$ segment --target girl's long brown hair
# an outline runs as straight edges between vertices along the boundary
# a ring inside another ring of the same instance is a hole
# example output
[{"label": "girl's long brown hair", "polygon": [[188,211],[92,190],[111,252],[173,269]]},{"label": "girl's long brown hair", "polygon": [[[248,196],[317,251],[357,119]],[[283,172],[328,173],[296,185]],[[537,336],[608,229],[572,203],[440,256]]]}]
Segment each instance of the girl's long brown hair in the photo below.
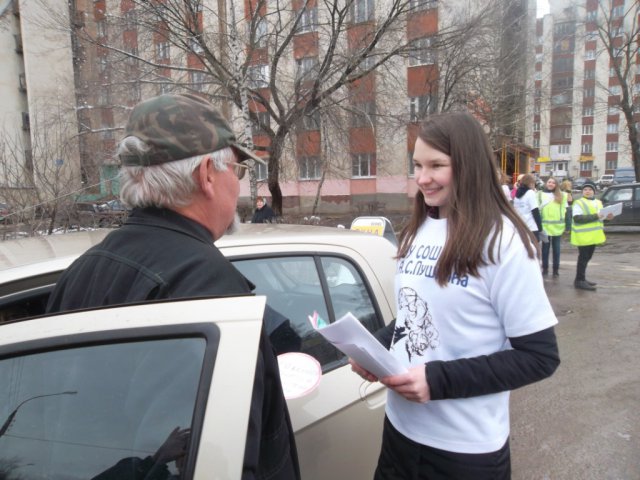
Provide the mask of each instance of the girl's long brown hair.
[{"label": "girl's long brown hair", "polygon": [[[418,136],[423,142],[451,157],[452,177],[452,188],[448,221],[447,241],[440,257],[437,262],[436,279],[439,285],[445,286],[452,274],[478,276],[478,267],[497,262],[493,255],[496,242],[501,241],[503,228],[503,215],[513,223],[530,258],[534,258],[535,252],[534,244],[535,238],[505,197],[496,174],[496,161],[487,137],[478,121],[468,113],[453,112],[431,115],[422,123]],[[415,197],[413,212],[408,222],[399,235],[398,259],[406,255],[422,223],[428,220],[429,207],[425,204],[423,195],[419,190]],[[492,230],[488,251],[488,258],[483,257],[484,246]]]}]

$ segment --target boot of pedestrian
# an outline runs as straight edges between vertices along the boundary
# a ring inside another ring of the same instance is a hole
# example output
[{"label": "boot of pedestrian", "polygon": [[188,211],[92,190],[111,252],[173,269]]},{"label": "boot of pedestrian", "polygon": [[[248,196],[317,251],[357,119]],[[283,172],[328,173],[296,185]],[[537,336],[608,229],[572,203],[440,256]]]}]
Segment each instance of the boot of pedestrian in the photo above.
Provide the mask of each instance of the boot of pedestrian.
[{"label": "boot of pedestrian", "polygon": [[559,271],[557,270],[553,270],[553,277],[558,277],[559,275]]},{"label": "boot of pedestrian", "polygon": [[596,287],[590,284],[585,280],[576,280],[574,283],[575,288],[578,289],[591,291],[595,291]]},{"label": "boot of pedestrian", "polygon": [[585,282],[592,286],[596,286],[598,284],[595,282],[593,282],[585,279]]}]

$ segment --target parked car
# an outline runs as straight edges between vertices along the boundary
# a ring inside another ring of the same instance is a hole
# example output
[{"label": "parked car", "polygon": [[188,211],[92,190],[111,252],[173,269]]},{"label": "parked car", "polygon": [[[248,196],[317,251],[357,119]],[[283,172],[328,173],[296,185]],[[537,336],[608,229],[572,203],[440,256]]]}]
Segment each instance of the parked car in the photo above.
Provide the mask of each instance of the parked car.
[{"label": "parked car", "polygon": [[577,192],[581,191],[582,187],[587,181],[592,182],[594,181],[590,178],[586,177],[578,177],[572,180],[571,179],[572,185],[572,190]]},{"label": "parked car", "polygon": [[[146,458],[154,453],[176,426],[192,428],[186,465],[168,465],[172,473],[199,480],[214,478],[240,479],[259,329],[266,303],[288,321],[298,337],[299,351],[313,356],[321,366],[322,377],[318,387],[308,395],[288,400],[304,479],[372,479],[380,445],[386,393],[381,384],[366,384],[351,371],[346,358],[313,329],[307,317],[314,311],[330,322],[350,311],[372,332],[391,321],[394,316],[393,286],[395,246],[382,236],[328,227],[244,224],[238,233],[219,239],[217,246],[256,287],[257,296],[158,302],[26,319],[43,313],[48,296],[60,273],[83,251],[100,241],[108,232],[103,229],[0,243],[0,379],[0,458],[20,459],[12,464],[16,478],[67,478],[71,469],[75,478],[92,478],[124,458]],[[287,349],[286,338],[275,339],[274,344],[283,351]],[[271,335],[278,332],[277,324],[264,326]]]},{"label": "parked car", "polygon": [[602,189],[609,186],[613,184],[614,176],[613,174],[604,174],[597,180],[596,185],[599,189]]},{"label": "parked car", "polygon": [[0,203],[0,223],[10,223],[11,218],[10,216],[11,212],[11,208],[8,204],[4,203]]},{"label": "parked car", "polygon": [[93,202],[75,202],[72,221],[83,226],[94,227],[100,227],[119,226],[123,224],[127,214],[126,209],[112,209],[108,203],[104,203],[105,207]]},{"label": "parked car", "polygon": [[640,183],[630,183],[630,184],[611,185],[602,195],[601,200],[604,206],[622,203],[622,213],[609,221],[605,221],[605,225],[640,225]]},{"label": "parked car", "polygon": [[633,183],[637,181],[634,167],[621,167],[614,170],[614,175],[613,184],[624,184]]}]

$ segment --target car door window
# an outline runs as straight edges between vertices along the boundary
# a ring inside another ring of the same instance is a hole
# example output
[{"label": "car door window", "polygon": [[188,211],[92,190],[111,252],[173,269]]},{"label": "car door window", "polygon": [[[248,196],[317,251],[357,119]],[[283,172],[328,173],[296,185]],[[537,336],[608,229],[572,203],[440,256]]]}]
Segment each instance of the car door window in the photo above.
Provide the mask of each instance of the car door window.
[{"label": "car door window", "polygon": [[607,195],[606,201],[611,202],[618,202],[631,201],[633,196],[633,190],[630,188],[621,188],[623,189],[618,189],[611,191],[609,195]]},{"label": "car door window", "polygon": [[176,456],[176,441],[185,447],[191,425],[207,341],[202,338],[173,338],[84,346],[32,353],[0,360],[0,378],[4,380],[0,393],[0,472],[7,472],[7,479],[59,479],[63,478],[109,480],[134,478],[133,470],[143,471],[157,476],[139,478],[166,478],[170,475],[179,475],[182,459],[168,459]]},{"label": "car door window", "polygon": [[326,256],[290,256],[246,259],[232,259],[233,264],[257,287],[254,293],[267,296],[267,309],[265,313],[265,327],[277,352],[300,351],[314,356],[321,364],[324,373],[347,363],[345,356],[314,330],[308,318],[314,311],[327,322],[332,322],[350,311],[372,332],[382,326],[374,303],[362,275],[351,262],[343,258]]}]

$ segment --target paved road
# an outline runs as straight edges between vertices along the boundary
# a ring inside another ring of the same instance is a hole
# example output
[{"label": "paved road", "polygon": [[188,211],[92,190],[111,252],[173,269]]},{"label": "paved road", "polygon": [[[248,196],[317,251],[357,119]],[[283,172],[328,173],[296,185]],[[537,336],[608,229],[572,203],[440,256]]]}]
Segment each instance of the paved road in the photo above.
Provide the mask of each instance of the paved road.
[{"label": "paved road", "polygon": [[572,287],[578,250],[564,242],[562,248],[560,278],[545,281],[546,289],[559,321],[557,332],[562,364],[551,379],[512,392],[512,433],[511,437],[513,480],[543,479],[548,480],[640,480],[640,234],[636,228],[631,231],[608,233],[607,244],[597,249],[587,271],[587,278],[598,283],[597,292],[578,291]]}]

